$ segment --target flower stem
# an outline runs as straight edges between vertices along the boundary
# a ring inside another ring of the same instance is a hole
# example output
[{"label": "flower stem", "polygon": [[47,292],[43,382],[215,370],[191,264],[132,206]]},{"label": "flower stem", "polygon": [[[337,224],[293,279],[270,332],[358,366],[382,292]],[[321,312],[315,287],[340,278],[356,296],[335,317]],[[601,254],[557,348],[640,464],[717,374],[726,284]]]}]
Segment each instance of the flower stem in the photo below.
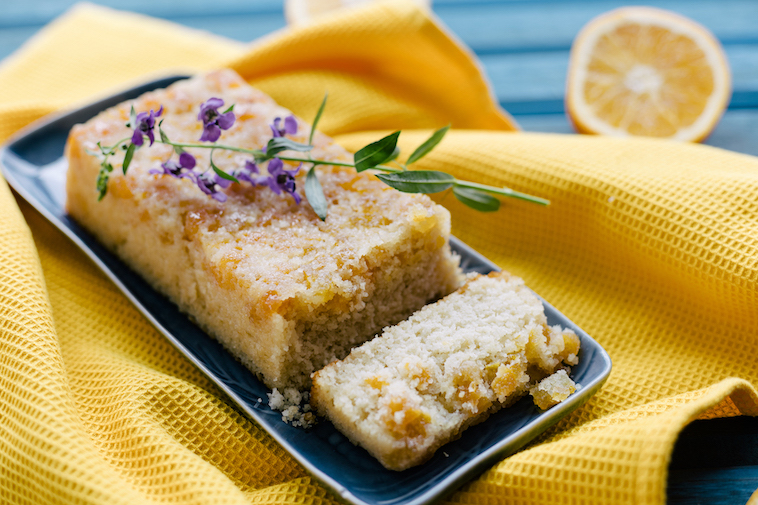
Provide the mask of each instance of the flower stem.
[{"label": "flower stem", "polygon": [[475,189],[494,194],[516,198],[542,205],[549,205],[550,201],[545,199],[516,191],[505,187],[499,188],[472,182],[456,180],[455,185]]},{"label": "flower stem", "polygon": [[161,143],[174,147],[189,148],[218,149],[220,149],[251,154],[262,154],[261,149],[251,149],[239,147],[215,144],[184,143],[159,140],[155,141]]},{"label": "flower stem", "polygon": [[347,167],[354,167],[354,164],[334,161],[309,159],[290,157],[286,157],[277,155],[276,157],[284,161],[289,161],[306,163],[310,163],[314,165],[329,165]]},{"label": "flower stem", "polygon": [[[516,191],[505,187],[501,188],[455,179],[453,183],[457,186],[471,188],[498,195],[515,198],[542,205],[549,205],[549,200]],[[189,143],[183,143],[159,140],[155,141],[176,147],[187,148],[220,149],[256,155],[261,155],[264,153],[259,149],[253,149],[231,146],[215,144]],[[343,162],[294,157],[278,156],[277,157],[283,161],[287,161],[305,163],[310,163],[315,166],[318,165],[328,165],[355,168],[355,164]],[[374,169],[389,173],[403,173],[404,169],[383,165],[377,165]]]},{"label": "flower stem", "polygon": [[101,150],[99,154],[106,156],[114,155],[116,153],[116,149],[124,143],[132,139],[130,137],[126,137],[121,139],[114,144],[110,146],[98,146]]},{"label": "flower stem", "polygon": [[[307,163],[311,163],[315,165],[329,165],[355,168],[355,164],[351,163],[340,162],[324,160],[305,159],[301,158],[277,156],[279,158],[284,161],[289,161]],[[392,173],[402,172],[402,170],[392,167],[384,165],[378,165],[378,166],[372,168],[386,172],[394,172]]]}]

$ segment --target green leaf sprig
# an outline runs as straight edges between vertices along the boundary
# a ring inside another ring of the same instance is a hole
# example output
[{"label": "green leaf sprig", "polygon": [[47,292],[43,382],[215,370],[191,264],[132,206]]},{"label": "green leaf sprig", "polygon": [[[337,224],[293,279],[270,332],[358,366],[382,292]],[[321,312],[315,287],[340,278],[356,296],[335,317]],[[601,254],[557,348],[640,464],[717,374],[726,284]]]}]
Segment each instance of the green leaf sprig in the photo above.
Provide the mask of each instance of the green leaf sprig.
[{"label": "green leaf sprig", "polygon": [[547,206],[549,201],[538,197],[518,192],[508,188],[501,188],[460,180],[445,172],[426,170],[408,171],[407,166],[421,159],[435,148],[442,140],[449,129],[449,125],[437,130],[411,154],[405,164],[400,164],[400,170],[381,165],[397,157],[397,140],[400,132],[395,132],[367,146],[355,153],[355,166],[358,172],[370,169],[383,171],[388,173],[377,174],[378,178],[388,185],[400,191],[410,193],[435,193],[452,188],[454,196],[464,204],[479,211],[486,212],[498,211],[501,201],[492,195],[512,197]]},{"label": "green leaf sprig", "polygon": [[[273,136],[267,143],[265,149],[252,149],[221,144],[215,141],[220,133],[219,128],[213,142],[184,143],[171,141],[162,127],[162,119],[157,125],[159,139],[153,139],[154,118],[160,116],[163,111],[137,114],[132,107],[128,125],[136,130],[131,137],[122,139],[112,146],[97,145],[98,151],[89,152],[101,159],[101,169],[96,182],[100,200],[106,195],[109,177],[114,168],[109,159],[120,149],[125,151],[122,170],[126,174],[135,152],[142,146],[144,136],[155,142],[172,146],[174,153],[179,155],[179,163],[168,161],[162,165],[163,170],[150,170],[156,174],[160,173],[177,177],[189,176],[203,191],[219,201],[225,201],[226,195],[218,189],[219,185],[225,187],[232,182],[247,181],[255,185],[267,185],[277,193],[284,191],[292,195],[299,204],[299,196],[295,192],[295,170],[283,170],[282,161],[296,162],[309,167],[305,180],[305,195],[319,219],[326,220],[329,207],[314,167],[320,165],[353,167],[359,172],[370,170],[381,172],[375,175],[387,185],[402,192],[430,194],[452,189],[453,195],[462,203],[478,211],[491,212],[500,209],[499,196],[515,198],[542,205],[549,205],[548,200],[503,187],[497,187],[461,180],[445,172],[429,170],[408,170],[408,166],[419,161],[439,144],[449,130],[449,125],[437,130],[412,152],[404,164],[396,161],[400,152],[398,145],[400,131],[396,131],[360,149],[354,154],[353,163],[314,159],[312,155],[313,137],[328,100],[325,95],[313,121],[307,143],[300,143],[284,136],[296,131],[295,118],[287,118],[291,123],[291,130],[279,128],[278,118],[272,126]],[[227,172],[219,168],[212,160],[216,149],[251,154],[253,161],[246,163],[246,173],[243,169]],[[211,149],[207,171],[198,174],[194,169],[196,160],[185,149]],[[234,120],[233,105],[224,111],[225,119],[221,129],[228,129]],[[251,177],[259,172],[258,165],[268,163],[269,177]],[[208,132],[216,126],[210,121],[219,116],[210,114],[203,124]],[[218,107],[219,99],[210,99],[202,107]],[[306,157],[291,156],[287,152],[304,153]]]},{"label": "green leaf sprig", "polygon": [[[323,222],[326,219],[328,210],[328,203],[323,193],[323,189],[317,176],[315,169],[315,165],[312,165],[306,177],[305,190],[306,198],[317,215]],[[308,145],[313,145],[313,138],[327,102],[328,94],[325,95],[314,118],[308,140]],[[309,160],[313,159],[309,151],[308,156]]]}]

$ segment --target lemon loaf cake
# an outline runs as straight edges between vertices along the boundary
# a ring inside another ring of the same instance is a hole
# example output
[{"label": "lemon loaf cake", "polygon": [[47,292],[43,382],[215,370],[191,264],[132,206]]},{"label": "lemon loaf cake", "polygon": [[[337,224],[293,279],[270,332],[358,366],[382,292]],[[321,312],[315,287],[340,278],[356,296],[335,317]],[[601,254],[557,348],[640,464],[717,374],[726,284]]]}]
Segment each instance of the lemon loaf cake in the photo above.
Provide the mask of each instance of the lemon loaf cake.
[{"label": "lemon loaf cake", "polygon": [[[319,415],[328,417],[352,442],[364,447],[388,469],[401,470],[424,462],[443,444],[458,437],[465,428],[486,418],[493,412],[511,403],[534,387],[539,407],[546,408],[568,397],[576,388],[563,367],[578,363],[579,339],[574,332],[548,325],[542,304],[520,279],[504,272],[470,279],[460,290],[418,311],[407,320],[385,329],[382,335],[353,350],[346,359],[333,363],[314,374],[310,402]],[[557,380],[547,380],[558,373]]]},{"label": "lemon loaf cake", "polygon": [[[255,149],[265,146],[275,128],[285,123],[288,137],[306,144],[311,128],[260,91],[252,88],[233,71],[219,71],[179,82],[104,111],[86,123],[72,128],[68,141],[67,212],[264,380],[266,386],[308,388],[312,371],[348,354],[353,347],[372,337],[385,326],[401,321],[430,301],[452,292],[463,282],[457,259],[449,250],[450,213],[423,195],[405,194],[389,188],[371,174],[337,166],[318,166],[317,171],[329,208],[327,220],[321,221],[303,196],[304,170],[296,175],[289,193],[277,194],[268,187],[236,182],[221,190],[223,202],[200,191],[195,179],[163,176],[155,173],[172,155],[172,147],[155,141],[136,150],[126,175],[121,174],[122,155],[115,157],[106,195],[100,202],[96,183],[101,162],[90,153],[134,134],[127,126],[132,105],[136,111],[160,111],[163,131],[172,142],[196,143],[207,133],[198,119],[200,105],[212,97],[234,106],[235,121],[220,137],[223,144]],[[326,136],[317,132],[313,139],[313,158],[352,163],[352,156]],[[212,160],[220,168],[229,172],[250,160],[250,154],[217,149]],[[186,148],[200,166],[209,167],[209,149]],[[285,165],[292,173],[296,164]]]}]

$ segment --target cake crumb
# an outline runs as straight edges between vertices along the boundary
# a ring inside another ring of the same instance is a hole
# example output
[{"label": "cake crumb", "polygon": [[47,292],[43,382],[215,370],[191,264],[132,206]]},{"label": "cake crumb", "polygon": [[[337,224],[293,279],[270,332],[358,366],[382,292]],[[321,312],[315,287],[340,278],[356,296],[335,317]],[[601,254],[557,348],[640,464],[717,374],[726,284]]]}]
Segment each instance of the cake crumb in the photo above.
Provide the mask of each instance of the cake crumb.
[{"label": "cake crumb", "polygon": [[546,410],[563,401],[576,391],[577,387],[565,370],[560,370],[555,373],[545,378],[530,390],[532,396],[535,404],[541,409]]},{"label": "cake crumb", "polygon": [[309,428],[316,424],[316,418],[311,409],[309,402],[310,396],[308,392],[302,392],[294,388],[286,388],[281,392],[275,387],[270,394],[268,392],[269,406],[273,410],[282,412],[282,421],[295,427]]}]

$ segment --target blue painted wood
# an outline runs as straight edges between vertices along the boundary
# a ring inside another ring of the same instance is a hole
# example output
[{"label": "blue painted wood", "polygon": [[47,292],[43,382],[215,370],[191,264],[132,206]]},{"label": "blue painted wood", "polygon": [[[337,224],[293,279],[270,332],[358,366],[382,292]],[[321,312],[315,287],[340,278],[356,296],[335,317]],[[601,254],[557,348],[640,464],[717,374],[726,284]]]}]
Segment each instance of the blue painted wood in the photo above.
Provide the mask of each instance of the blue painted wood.
[{"label": "blue painted wood", "polygon": [[732,467],[712,469],[684,470],[675,470],[671,471],[668,483],[667,500],[669,504],[686,505],[744,505],[758,487],[758,467],[750,466],[748,467]]},{"label": "blue painted wood", "polygon": [[[96,0],[91,3],[116,9],[141,13],[166,19],[179,20],[193,17],[210,18],[217,16],[256,16],[262,14],[282,16],[283,0],[161,0]],[[75,4],[78,0],[32,0],[17,2],[10,0],[3,0],[0,12],[0,29],[10,26],[40,26],[60,15]],[[254,24],[254,17],[250,21]]]},{"label": "blue painted wood", "polygon": [[[501,102],[507,102],[563,99],[569,60],[569,50],[558,51],[483,55],[480,58]],[[741,94],[740,108],[747,106],[746,99],[751,99],[750,106],[758,108],[758,94],[749,95],[748,92],[758,92],[758,45],[741,44],[724,47],[732,69],[733,85],[734,90]]]},{"label": "blue painted wood", "polygon": [[32,27],[27,27],[23,26],[19,27],[15,27],[9,26],[0,28],[0,58],[5,58],[18,48],[38,31],[40,27],[36,25]]},{"label": "blue painted wood", "polygon": [[[262,13],[251,16],[219,16],[212,19],[205,19],[201,17],[190,17],[178,20],[172,19],[186,26],[209,31],[233,39],[245,42],[249,42],[280,29],[284,28],[286,24],[283,16],[280,12],[275,14]],[[255,22],[250,21],[254,16]]]},{"label": "blue painted wood", "polygon": [[440,2],[434,4],[434,10],[445,23],[477,52],[511,50],[516,49],[523,50],[567,48],[582,26],[595,16],[624,5],[642,3],[678,12],[699,22],[710,29],[722,41],[756,40],[758,19],[758,3],[753,0],[722,0],[716,3],[711,0],[667,0],[639,2],[625,2],[621,0],[535,0],[531,1],[491,2]]}]

